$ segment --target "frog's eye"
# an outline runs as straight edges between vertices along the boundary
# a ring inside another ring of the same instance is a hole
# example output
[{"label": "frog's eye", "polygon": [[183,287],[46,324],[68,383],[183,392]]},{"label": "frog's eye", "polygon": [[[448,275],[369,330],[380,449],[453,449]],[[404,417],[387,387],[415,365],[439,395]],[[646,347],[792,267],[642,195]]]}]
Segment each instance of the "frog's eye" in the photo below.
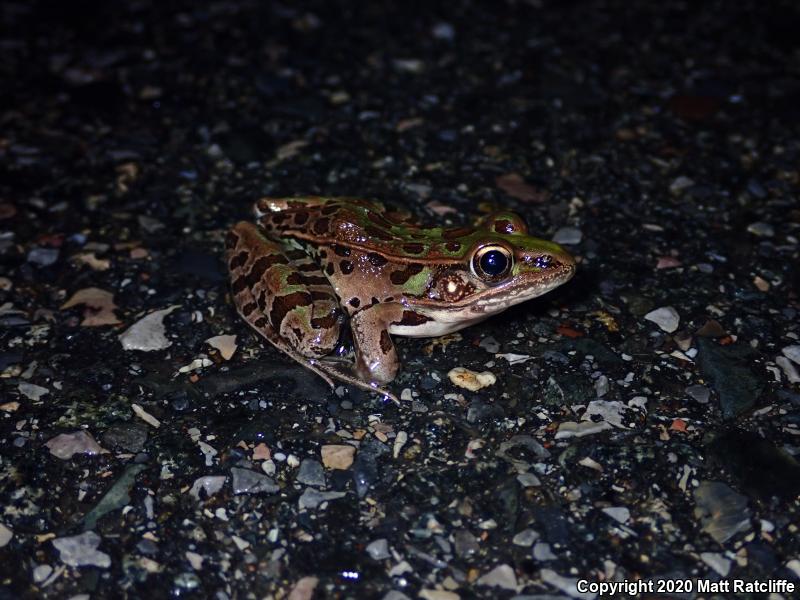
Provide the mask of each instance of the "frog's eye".
[{"label": "frog's eye", "polygon": [[477,251],[474,256],[472,262],[472,267],[474,274],[484,281],[494,282],[499,280],[509,273],[513,264],[513,258],[510,252],[504,246],[485,246]]}]

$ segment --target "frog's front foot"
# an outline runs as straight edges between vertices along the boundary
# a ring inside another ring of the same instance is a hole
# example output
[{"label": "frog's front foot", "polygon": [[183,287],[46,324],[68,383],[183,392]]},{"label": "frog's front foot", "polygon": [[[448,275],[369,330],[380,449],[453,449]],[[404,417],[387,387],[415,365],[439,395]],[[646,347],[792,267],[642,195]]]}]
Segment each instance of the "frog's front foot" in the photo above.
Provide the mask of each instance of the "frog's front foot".
[{"label": "frog's front foot", "polygon": [[356,372],[364,381],[371,382],[381,385],[388,383],[395,379],[400,367],[400,362],[394,344],[388,331],[389,325],[402,319],[403,307],[396,303],[386,303],[371,306],[354,314],[351,319],[351,325],[356,356],[355,365]]}]

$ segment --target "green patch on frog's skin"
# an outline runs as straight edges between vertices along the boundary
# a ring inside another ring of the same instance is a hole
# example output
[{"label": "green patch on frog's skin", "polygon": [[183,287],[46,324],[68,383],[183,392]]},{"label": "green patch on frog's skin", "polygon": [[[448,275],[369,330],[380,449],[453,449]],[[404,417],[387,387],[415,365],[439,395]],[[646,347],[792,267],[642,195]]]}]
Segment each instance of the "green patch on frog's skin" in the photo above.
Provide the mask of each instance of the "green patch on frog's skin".
[{"label": "green patch on frog's skin", "polygon": [[[389,334],[420,336],[442,335],[479,321],[514,304],[542,294],[567,281],[574,272],[575,261],[559,245],[530,236],[522,219],[510,211],[499,211],[482,217],[475,226],[454,228],[420,227],[404,212],[387,210],[381,202],[352,198],[305,197],[280,199],[263,198],[256,203],[257,226],[243,222],[233,227],[226,241],[234,301],[240,313],[258,332],[278,348],[331,383],[335,379],[372,391],[388,392],[376,386],[392,381],[400,365]],[[338,337],[342,316],[350,315],[356,351],[356,362],[349,366],[321,361]]]},{"label": "green patch on frog's skin", "polygon": [[421,296],[427,289],[431,272],[431,269],[427,268],[418,274],[410,277],[405,284],[402,285],[403,293],[414,296]]}]

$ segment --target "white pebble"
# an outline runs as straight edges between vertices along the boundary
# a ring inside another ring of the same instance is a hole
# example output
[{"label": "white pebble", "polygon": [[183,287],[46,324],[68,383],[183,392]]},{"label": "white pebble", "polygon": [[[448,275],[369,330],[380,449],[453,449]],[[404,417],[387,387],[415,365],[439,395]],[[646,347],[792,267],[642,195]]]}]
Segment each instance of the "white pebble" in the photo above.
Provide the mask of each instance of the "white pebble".
[{"label": "white pebble", "polygon": [[579,244],[582,240],[582,232],[580,229],[573,227],[562,227],[556,231],[553,237],[553,241],[560,244],[574,245]]},{"label": "white pebble", "polygon": [[793,362],[800,365],[800,345],[791,345],[783,348],[782,351],[783,355],[785,356]]},{"label": "white pebble", "polygon": [[775,233],[773,226],[767,223],[761,222],[756,222],[751,224],[747,226],[747,231],[759,237],[773,237]]},{"label": "white pebble", "polygon": [[644,318],[649,321],[653,322],[659,326],[665,332],[671,333],[677,330],[680,322],[680,317],[676,309],[670,306],[669,306],[656,309],[646,314]]}]

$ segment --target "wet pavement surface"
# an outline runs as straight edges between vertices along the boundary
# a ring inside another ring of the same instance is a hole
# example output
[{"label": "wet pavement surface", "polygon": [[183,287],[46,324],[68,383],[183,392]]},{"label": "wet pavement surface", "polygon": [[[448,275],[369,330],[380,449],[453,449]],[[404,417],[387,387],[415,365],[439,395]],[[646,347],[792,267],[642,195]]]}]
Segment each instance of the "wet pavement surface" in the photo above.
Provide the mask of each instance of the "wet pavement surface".
[{"label": "wet pavement surface", "polygon": [[[666,597],[712,597],[698,590],[698,581],[783,580],[800,584],[800,317],[800,80],[797,6],[791,3],[641,4],[598,2],[405,3],[394,9],[348,3],[68,3],[2,4],[0,168],[0,598],[428,598],[593,598],[577,581],[667,581]],[[560,289],[444,340],[395,338],[405,369],[392,385],[403,406],[342,386],[335,390],[258,339],[233,310],[222,256],[225,231],[262,195],[365,195],[406,207],[426,222],[461,225],[497,206],[515,209],[539,236],[561,242],[580,260],[577,277]],[[474,391],[455,385],[448,374],[456,367],[490,373]]]}]

